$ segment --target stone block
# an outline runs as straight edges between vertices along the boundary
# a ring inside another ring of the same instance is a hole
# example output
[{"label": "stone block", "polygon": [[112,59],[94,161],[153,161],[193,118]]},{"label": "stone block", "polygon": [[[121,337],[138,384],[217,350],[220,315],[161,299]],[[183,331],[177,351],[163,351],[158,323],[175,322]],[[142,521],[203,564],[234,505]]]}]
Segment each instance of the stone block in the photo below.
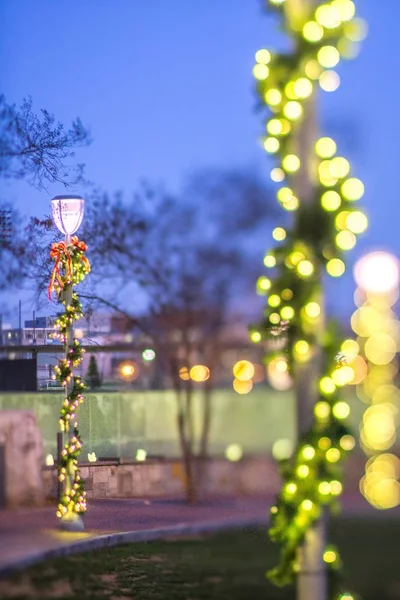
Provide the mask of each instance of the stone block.
[{"label": "stone block", "polygon": [[5,448],[5,477],[6,499],[7,506],[29,506],[42,504],[44,500],[44,489],[42,473],[43,462],[43,441],[33,412],[25,410],[5,410],[0,412],[0,442]]},{"label": "stone block", "polygon": [[57,469],[53,467],[49,468],[50,467],[46,467],[42,469],[42,478],[44,491],[44,495],[46,499],[53,498],[57,498],[58,490],[58,480]]},{"label": "stone block", "polygon": [[118,474],[118,479],[117,492],[119,497],[128,497],[132,495],[133,491],[133,485],[132,472],[127,471],[123,471]]},{"label": "stone block", "polygon": [[82,479],[86,479],[89,475],[89,467],[85,466],[81,467],[80,468],[80,474],[82,478]]},{"label": "stone block", "polygon": [[117,491],[118,487],[118,485],[117,476],[111,476],[108,482],[108,489],[110,493],[114,493]]},{"label": "stone block", "polygon": [[108,495],[107,483],[101,483],[97,485],[94,491],[94,497],[97,498],[106,498]]},{"label": "stone block", "polygon": [[88,478],[84,479],[84,488],[86,491],[93,490],[94,486],[93,476],[89,476]]},{"label": "stone block", "polygon": [[133,466],[135,467],[132,467],[132,472],[134,481],[137,483],[141,482],[143,477],[143,469],[140,465],[140,467]]},{"label": "stone block", "polygon": [[108,466],[97,466],[92,468],[93,478],[94,484],[99,484],[107,482],[109,477],[110,471],[109,473],[110,470]]}]

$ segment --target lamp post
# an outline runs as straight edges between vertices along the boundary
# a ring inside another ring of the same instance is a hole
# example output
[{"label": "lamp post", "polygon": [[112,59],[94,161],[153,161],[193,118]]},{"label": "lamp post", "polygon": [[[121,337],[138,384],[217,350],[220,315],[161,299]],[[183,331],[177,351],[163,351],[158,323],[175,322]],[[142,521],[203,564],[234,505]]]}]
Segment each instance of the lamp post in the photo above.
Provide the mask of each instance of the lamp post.
[{"label": "lamp post", "polygon": [[73,375],[73,367],[78,365],[82,360],[83,351],[73,335],[73,322],[82,316],[81,306],[72,286],[83,279],[90,269],[89,263],[84,254],[86,247],[77,237],[72,237],[82,222],[84,210],[84,199],[79,196],[56,196],[51,201],[53,221],[65,238],[63,242],[53,244],[50,255],[55,263],[49,289],[49,297],[54,289],[58,294],[58,300],[65,308],[65,313],[60,315],[55,325],[60,332],[59,336],[64,346],[65,356],[55,369],[57,376],[66,391],[60,418],[60,423],[63,439],[62,449],[58,459],[58,477],[62,487],[57,514],[60,519],[60,525],[63,530],[77,531],[85,529],[80,515],[86,509],[85,494],[79,472],[77,455],[80,453],[81,443],[77,427],[75,411],[83,399],[82,393],[84,386],[79,377]]},{"label": "lamp post", "polygon": [[[267,153],[276,156],[276,165],[271,171],[271,180],[281,185],[277,191],[277,199],[285,210],[295,213],[289,228],[277,227],[272,232],[275,245],[264,258],[264,266],[271,270],[271,278],[263,275],[257,281],[258,292],[267,295],[261,326],[251,333],[252,340],[258,343],[276,335],[282,338],[282,347],[293,377],[297,408],[298,442],[293,454],[282,468],[283,487],[276,504],[271,507],[270,535],[280,548],[280,561],[267,575],[277,585],[296,583],[298,600],[326,600],[339,585],[340,562],[338,553],[331,551],[327,543],[326,513],[333,509],[342,490],[342,461],[349,450],[346,420],[350,407],[340,399],[340,388],[347,384],[350,370],[339,364],[343,343],[327,321],[324,304],[324,273],[339,278],[345,271],[344,252],[355,246],[357,234],[365,230],[368,221],[361,211],[353,210],[352,204],[363,197],[364,184],[352,175],[349,161],[337,154],[337,144],[332,138],[320,137],[318,125],[318,90],[333,91],[338,87],[339,75],[333,70],[349,52],[352,41],[361,41],[363,36],[353,0],[267,0],[266,4],[281,18],[281,28],[293,44],[291,51],[271,52],[265,48],[256,51],[253,71],[260,99],[267,109],[263,146]],[[278,368],[285,368],[285,361],[280,360]]]}]

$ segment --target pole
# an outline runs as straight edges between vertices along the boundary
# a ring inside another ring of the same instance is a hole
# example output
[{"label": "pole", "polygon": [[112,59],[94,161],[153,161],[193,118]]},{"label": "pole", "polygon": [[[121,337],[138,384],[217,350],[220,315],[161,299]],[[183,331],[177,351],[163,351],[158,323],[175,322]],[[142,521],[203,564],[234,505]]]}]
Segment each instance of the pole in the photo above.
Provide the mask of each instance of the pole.
[{"label": "pole", "polygon": [[[80,515],[76,513],[72,514],[69,512],[61,517],[61,528],[65,530],[74,531],[81,531],[84,529],[84,525]],[[63,490],[66,495],[70,495],[73,485],[75,474],[75,467],[71,462],[67,473],[63,483]],[[68,359],[69,349],[73,344],[73,323],[67,329],[64,347],[65,355]],[[68,283],[63,290],[66,306],[67,307],[72,305],[73,293],[73,285]],[[63,437],[72,437],[73,431],[71,433],[72,423],[67,422],[67,425]],[[68,396],[72,390],[73,384],[73,379],[66,383],[65,388],[66,396]],[[66,245],[70,244],[71,240],[69,236],[66,236],[65,241]]]},{"label": "pole", "polygon": [[20,299],[19,302],[19,344],[22,345],[22,303]]},{"label": "pole", "polygon": [[0,439],[0,509],[5,508],[7,503],[6,484],[6,471],[5,448],[5,444],[3,439]]},{"label": "pole", "polygon": [[[57,457],[60,457],[63,447],[63,437],[62,432],[57,432]],[[63,485],[62,482],[57,479],[57,501],[59,502],[61,498]]]},{"label": "pole", "polygon": [[[297,600],[327,600],[327,575],[323,555],[326,537],[326,514],[306,534],[298,556],[300,568],[297,581]],[[300,202],[300,206],[312,207],[315,200],[314,186],[316,179],[315,165],[313,160],[315,143],[318,137],[317,104],[314,94],[307,105],[303,121],[299,127],[296,142],[296,153],[300,160],[300,169],[293,178],[293,190]],[[311,362],[295,365],[294,380],[296,404],[297,433],[299,439],[309,429],[313,418],[313,406],[317,399],[317,382],[320,378],[321,368],[320,352],[316,346],[312,351]],[[317,4],[319,0],[286,0],[285,5],[286,15],[292,29],[298,31],[304,21],[304,16],[310,15],[312,10]],[[319,298],[316,298],[321,308],[321,316],[314,332],[318,340],[323,329],[324,317],[324,302],[321,284]]]}]

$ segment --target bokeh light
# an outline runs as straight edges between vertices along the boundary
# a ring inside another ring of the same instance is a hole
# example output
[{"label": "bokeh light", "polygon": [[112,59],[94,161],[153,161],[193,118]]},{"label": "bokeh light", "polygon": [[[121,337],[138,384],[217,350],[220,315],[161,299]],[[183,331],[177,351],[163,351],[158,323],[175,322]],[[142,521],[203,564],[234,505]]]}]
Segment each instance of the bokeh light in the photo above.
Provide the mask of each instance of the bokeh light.
[{"label": "bokeh light", "polygon": [[156,356],[156,354],[154,350],[152,349],[146,349],[142,352],[142,356],[143,360],[150,362],[154,360]]},{"label": "bokeh light", "polygon": [[288,390],[292,387],[293,383],[292,379],[290,375],[287,361],[285,357],[281,356],[277,356],[268,362],[267,371],[268,381],[273,388],[279,391],[283,391]]},{"label": "bokeh light", "polygon": [[233,389],[239,394],[244,395],[248,393],[252,390],[253,386],[253,380],[243,381],[236,379],[233,381]]},{"label": "bokeh light", "polygon": [[237,380],[245,382],[250,380],[254,377],[255,371],[254,365],[250,361],[244,360],[239,360],[233,367],[233,374]]},{"label": "bokeh light", "polygon": [[339,87],[341,82],[339,74],[337,72],[328,70],[330,71],[323,71],[319,78],[319,82],[321,89],[327,92],[332,92],[336,91]]},{"label": "bokeh light", "polygon": [[232,462],[236,462],[240,461],[243,456],[243,449],[241,445],[236,443],[232,443],[227,446],[225,450],[225,455],[226,459]]},{"label": "bokeh light", "polygon": [[123,363],[119,366],[119,371],[122,378],[127,381],[132,381],[137,378],[139,374],[139,370],[137,366],[133,361],[129,362],[128,361]]},{"label": "bokeh light", "polygon": [[379,294],[384,294],[399,286],[399,266],[398,259],[387,252],[379,251],[364,255],[356,264],[354,268],[354,276],[357,283],[364,290]]},{"label": "bokeh light", "polygon": [[337,147],[335,142],[332,138],[326,137],[322,137],[316,142],[315,149],[318,156],[325,159],[333,157],[337,151]]},{"label": "bokeh light", "polygon": [[293,453],[294,447],[293,442],[288,439],[279,439],[273,444],[272,451],[273,456],[277,461],[284,460],[290,458]]},{"label": "bokeh light", "polygon": [[181,379],[186,381],[190,379],[189,369],[188,368],[184,366],[179,369],[179,376]]},{"label": "bokeh light", "polygon": [[135,457],[136,461],[140,462],[144,462],[145,461],[147,457],[147,453],[146,450],[142,449],[137,449]]},{"label": "bokeh light", "polygon": [[190,370],[189,374],[191,379],[196,382],[203,382],[209,379],[210,375],[210,370],[207,366],[201,365],[194,365]]}]

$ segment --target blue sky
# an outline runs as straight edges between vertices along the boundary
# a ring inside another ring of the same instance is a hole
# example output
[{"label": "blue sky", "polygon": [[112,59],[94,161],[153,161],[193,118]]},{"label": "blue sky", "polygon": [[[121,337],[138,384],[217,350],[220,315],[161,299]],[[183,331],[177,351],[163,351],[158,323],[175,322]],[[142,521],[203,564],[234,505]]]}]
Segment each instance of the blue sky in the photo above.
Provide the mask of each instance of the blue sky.
[{"label": "blue sky", "polygon": [[[275,20],[265,16],[257,0],[96,0],[3,0],[0,4],[0,88],[9,101],[19,103],[24,96],[31,95],[36,109],[46,108],[66,124],[78,115],[92,131],[93,145],[79,152],[79,160],[86,162],[88,178],[109,191],[122,189],[129,195],[141,178],[164,182],[173,189],[177,189],[191,170],[205,166],[252,166],[267,174],[272,165],[257,143],[257,138],[263,129],[259,114],[254,112],[252,69],[255,51],[261,47],[275,48],[283,43],[277,32]],[[400,256],[400,212],[397,181],[400,126],[398,115],[399,68],[398,29],[400,6],[399,0],[358,0],[358,13],[369,21],[369,34],[357,59],[341,65],[342,86],[337,92],[321,98],[320,118],[322,133],[335,135],[340,128],[343,145],[338,148],[347,151],[355,172],[366,184],[365,206],[370,219],[370,229],[352,254],[352,261],[368,248],[383,247]],[[51,196],[64,191],[58,187],[39,192],[22,183],[1,182],[0,197],[10,201],[23,211],[40,216],[47,212]],[[347,293],[341,294],[338,309],[347,313],[352,311],[351,280],[343,282]],[[266,250],[271,239],[266,231]]]}]

